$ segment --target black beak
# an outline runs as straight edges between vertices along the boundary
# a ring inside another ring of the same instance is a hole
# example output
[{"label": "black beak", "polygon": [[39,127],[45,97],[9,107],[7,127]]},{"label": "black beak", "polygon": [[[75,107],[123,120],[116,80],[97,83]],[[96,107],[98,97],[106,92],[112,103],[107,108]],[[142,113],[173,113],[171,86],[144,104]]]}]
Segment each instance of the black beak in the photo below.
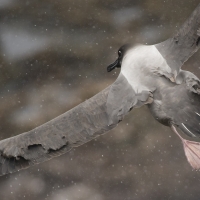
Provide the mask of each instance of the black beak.
[{"label": "black beak", "polygon": [[119,59],[119,57],[114,63],[110,64],[107,68],[107,72],[111,72],[112,70],[116,68],[120,68],[121,67],[121,63]]}]

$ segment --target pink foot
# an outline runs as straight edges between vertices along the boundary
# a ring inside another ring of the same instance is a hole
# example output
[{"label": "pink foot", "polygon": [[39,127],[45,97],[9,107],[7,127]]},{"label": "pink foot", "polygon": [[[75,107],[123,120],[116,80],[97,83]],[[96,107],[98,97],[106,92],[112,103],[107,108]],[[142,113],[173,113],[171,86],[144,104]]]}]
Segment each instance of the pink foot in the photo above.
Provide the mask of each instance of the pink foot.
[{"label": "pink foot", "polygon": [[192,168],[198,170],[196,169],[200,169],[200,143],[198,142],[190,141],[183,138],[181,136],[176,129],[175,126],[171,125],[173,126],[171,127],[174,133],[175,132],[181,140],[183,144],[184,149],[186,157],[188,161],[192,167]]}]

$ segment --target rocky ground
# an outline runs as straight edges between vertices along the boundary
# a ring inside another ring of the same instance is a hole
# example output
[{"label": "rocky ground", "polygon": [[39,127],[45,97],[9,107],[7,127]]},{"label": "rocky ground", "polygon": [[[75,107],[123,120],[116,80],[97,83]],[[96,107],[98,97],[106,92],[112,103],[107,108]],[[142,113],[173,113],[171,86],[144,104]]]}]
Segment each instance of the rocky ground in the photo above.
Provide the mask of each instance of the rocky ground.
[{"label": "rocky ground", "polygon": [[[106,66],[115,60],[117,49],[125,43],[130,41],[135,43],[152,44],[163,40],[171,36],[190,14],[197,5],[200,0],[180,0],[176,1],[170,0],[161,1],[157,0],[129,0],[119,1],[109,0],[105,1],[95,0],[51,0],[47,1],[31,0],[0,0],[0,122],[0,140],[29,130],[59,115],[100,91],[114,81],[118,75],[119,69],[111,73],[106,72]],[[0,200],[34,199],[63,200],[158,200],[162,199],[167,200],[199,200],[200,172],[193,171],[186,160],[180,140],[172,133],[170,129],[161,125],[153,119],[146,107],[132,111],[119,126],[112,131],[64,155],[47,162],[13,174],[0,177]],[[200,53],[198,52],[184,67],[200,77]]]}]

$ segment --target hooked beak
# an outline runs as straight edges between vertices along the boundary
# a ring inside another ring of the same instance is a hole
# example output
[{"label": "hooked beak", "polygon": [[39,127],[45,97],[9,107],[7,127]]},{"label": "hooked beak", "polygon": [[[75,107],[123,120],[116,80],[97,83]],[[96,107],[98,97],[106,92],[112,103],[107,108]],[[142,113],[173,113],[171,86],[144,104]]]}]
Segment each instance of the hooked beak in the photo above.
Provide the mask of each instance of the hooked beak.
[{"label": "hooked beak", "polygon": [[112,70],[116,68],[120,68],[121,66],[121,62],[119,58],[113,63],[111,64],[107,67],[107,72],[111,72]]}]

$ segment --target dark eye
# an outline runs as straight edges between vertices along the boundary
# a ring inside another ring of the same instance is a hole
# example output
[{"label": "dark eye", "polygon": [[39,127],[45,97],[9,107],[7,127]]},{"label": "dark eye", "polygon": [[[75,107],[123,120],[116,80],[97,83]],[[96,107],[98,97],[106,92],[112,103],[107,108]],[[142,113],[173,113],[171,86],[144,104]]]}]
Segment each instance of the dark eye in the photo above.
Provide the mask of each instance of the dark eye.
[{"label": "dark eye", "polygon": [[118,54],[120,57],[122,52],[120,50],[119,49]]}]

